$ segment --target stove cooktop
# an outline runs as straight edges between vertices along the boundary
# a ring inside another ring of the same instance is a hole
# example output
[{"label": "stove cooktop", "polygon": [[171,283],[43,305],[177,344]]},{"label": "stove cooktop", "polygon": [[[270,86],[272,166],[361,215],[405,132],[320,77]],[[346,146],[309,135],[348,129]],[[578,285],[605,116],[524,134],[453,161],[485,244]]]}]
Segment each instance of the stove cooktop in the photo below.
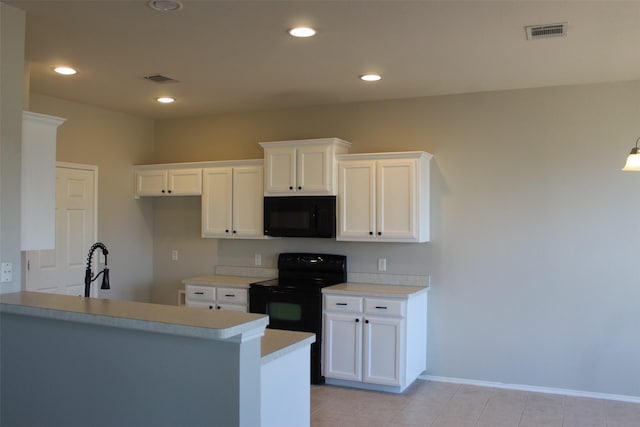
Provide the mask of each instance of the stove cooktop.
[{"label": "stove cooktop", "polygon": [[250,287],[278,288],[285,289],[302,289],[314,290],[344,282],[342,280],[331,280],[319,279],[315,280],[301,279],[273,279],[269,280],[257,282],[250,284]]},{"label": "stove cooktop", "polygon": [[319,292],[319,289],[336,284],[346,282],[347,276],[346,256],[342,255],[306,253],[280,253],[278,261],[279,278],[250,284],[251,288],[299,290],[302,291]]}]

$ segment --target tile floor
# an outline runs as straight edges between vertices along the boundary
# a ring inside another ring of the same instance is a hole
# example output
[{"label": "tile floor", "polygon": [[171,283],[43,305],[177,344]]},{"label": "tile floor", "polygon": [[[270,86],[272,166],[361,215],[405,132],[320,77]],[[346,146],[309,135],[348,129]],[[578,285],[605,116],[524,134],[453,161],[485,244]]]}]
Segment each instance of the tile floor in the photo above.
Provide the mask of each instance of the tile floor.
[{"label": "tile floor", "polygon": [[634,403],[538,393],[418,380],[401,395],[327,386],[311,386],[311,427],[492,427],[640,427],[640,403]]}]

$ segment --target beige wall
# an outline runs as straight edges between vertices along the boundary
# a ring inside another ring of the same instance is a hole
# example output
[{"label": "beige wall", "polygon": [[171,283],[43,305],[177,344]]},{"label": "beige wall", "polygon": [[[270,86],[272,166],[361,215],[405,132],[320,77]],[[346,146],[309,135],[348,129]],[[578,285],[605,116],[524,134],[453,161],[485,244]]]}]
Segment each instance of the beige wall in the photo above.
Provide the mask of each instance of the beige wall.
[{"label": "beige wall", "polygon": [[[254,253],[261,252],[266,266],[274,266],[277,253],[292,250],[325,251],[347,254],[351,272],[376,272],[376,258],[387,257],[389,273],[432,275],[429,308],[429,374],[439,376],[640,396],[640,343],[636,338],[640,315],[640,280],[637,267],[640,250],[640,174],[619,171],[637,135],[640,118],[640,81],[623,83],[535,89],[352,104],[163,121],[156,122],[155,162],[233,159],[262,157],[257,141],[336,136],[353,142],[352,152],[424,150],[432,153],[432,242],[424,244],[383,244],[339,243],[329,240],[284,239],[269,241],[217,241],[217,264],[252,266]],[[175,233],[176,246],[205,245],[199,237],[197,202],[188,202],[188,210],[179,214],[185,233]],[[156,235],[175,221],[171,200],[155,205]],[[210,252],[196,253],[190,261],[196,272],[211,270],[216,255],[214,242]],[[155,279],[170,276],[176,265],[166,262],[155,262]],[[166,259],[173,242],[167,239],[155,243],[155,256]],[[172,298],[172,292],[153,291]]]},{"label": "beige wall", "polygon": [[8,262],[13,264],[13,281],[6,283],[0,283],[0,293],[19,291],[21,286],[20,217],[21,167],[21,146],[23,98],[22,84],[24,71],[25,15],[23,11],[0,2],[0,262]]},{"label": "beige wall", "polygon": [[[511,91],[318,107],[155,122],[33,94],[30,107],[35,111],[69,118],[59,133],[59,160],[98,164],[100,168],[100,233],[112,250],[113,282],[119,298],[144,299],[152,282],[151,300],[174,304],[181,277],[212,273],[215,265],[252,266],[254,253],[262,253],[265,266],[274,267],[277,254],[287,250],[323,251],[347,254],[350,272],[375,272],[377,257],[387,257],[389,273],[432,275],[429,308],[429,371],[430,375],[514,384],[571,389],[640,397],[640,344],[636,338],[640,315],[637,309],[640,293],[637,260],[640,249],[640,196],[640,174],[619,171],[637,135],[640,115],[640,81],[624,83]],[[321,239],[283,239],[264,241],[200,239],[200,200],[196,197],[131,199],[131,165],[140,163],[255,158],[262,156],[257,141],[335,136],[354,142],[353,152],[421,150],[432,152],[432,242],[424,244],[381,244],[343,243]],[[179,261],[170,261],[170,250],[179,251]]]},{"label": "beige wall", "polygon": [[[177,304],[177,291],[182,287],[181,280],[190,277],[213,274],[218,252],[218,239],[200,239],[200,216],[201,204],[200,197],[186,196],[177,197],[153,198],[156,228],[155,226],[153,247],[154,263],[154,284],[151,297],[152,302],[156,302],[168,304]],[[178,250],[178,260],[173,262],[171,255],[172,250]]]},{"label": "beige wall", "polygon": [[151,160],[153,153],[154,121],[33,93],[30,97],[30,111],[67,118],[66,122],[58,128],[57,151],[57,161],[98,165],[98,238],[107,245],[109,252],[111,291],[101,292],[106,298],[148,301],[151,289],[153,264],[153,212],[151,203],[133,199],[133,178],[132,165],[146,163]]}]

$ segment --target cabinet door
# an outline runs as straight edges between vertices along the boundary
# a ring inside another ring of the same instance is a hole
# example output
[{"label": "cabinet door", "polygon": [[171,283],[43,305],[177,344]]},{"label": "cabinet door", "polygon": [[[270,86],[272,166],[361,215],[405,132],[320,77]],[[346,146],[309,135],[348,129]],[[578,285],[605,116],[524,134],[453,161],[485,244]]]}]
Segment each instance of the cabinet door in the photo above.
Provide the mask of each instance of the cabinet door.
[{"label": "cabinet door", "polygon": [[211,310],[215,310],[216,306],[214,302],[208,302],[198,301],[186,300],[186,307],[191,308],[202,309]]},{"label": "cabinet door", "polygon": [[233,174],[232,168],[211,168],[203,170],[202,216],[202,237],[228,237],[232,235],[232,220]]},{"label": "cabinet door", "polygon": [[159,196],[167,194],[166,191],[167,176],[168,170],[146,170],[136,172],[136,195],[141,196]]},{"label": "cabinet door", "polygon": [[218,310],[227,311],[244,312],[248,312],[247,307],[247,305],[233,304],[218,303],[216,306],[217,311]]},{"label": "cabinet door", "polygon": [[361,381],[362,377],[362,316],[358,314],[325,313],[324,318],[324,341],[323,339],[324,353],[323,361],[324,367],[324,375],[329,378],[357,381]]},{"label": "cabinet door", "polygon": [[397,241],[414,241],[418,240],[417,228],[418,212],[416,186],[416,162],[412,160],[392,159],[394,160],[381,160],[377,162],[376,175],[376,194],[377,204],[376,223],[378,239]]},{"label": "cabinet door", "polygon": [[264,194],[277,195],[292,193],[295,191],[296,161],[295,148],[291,147],[274,147],[265,150],[265,185]]},{"label": "cabinet door", "polygon": [[395,386],[400,385],[400,380],[403,376],[401,370],[403,368],[402,353],[404,348],[403,335],[404,320],[399,318],[391,318],[367,316],[365,319],[364,334],[363,382]]},{"label": "cabinet door", "polygon": [[168,171],[167,177],[168,181],[168,193],[172,195],[200,195],[202,192],[202,169],[174,169]]},{"label": "cabinet door", "polygon": [[331,146],[321,145],[310,145],[306,146],[301,146],[296,149],[297,164],[296,183],[296,191],[307,194],[320,195],[326,195],[335,194],[333,186],[333,163]]},{"label": "cabinet door", "polygon": [[259,237],[263,236],[263,181],[264,172],[262,167],[246,166],[248,167],[236,167],[233,171],[233,233],[234,237]]},{"label": "cabinet door", "polygon": [[338,210],[337,214],[338,220],[337,240],[356,240],[363,241],[375,239],[376,225],[375,216],[376,212],[375,205],[375,162],[366,160],[340,161],[338,167],[338,195],[337,200]]}]

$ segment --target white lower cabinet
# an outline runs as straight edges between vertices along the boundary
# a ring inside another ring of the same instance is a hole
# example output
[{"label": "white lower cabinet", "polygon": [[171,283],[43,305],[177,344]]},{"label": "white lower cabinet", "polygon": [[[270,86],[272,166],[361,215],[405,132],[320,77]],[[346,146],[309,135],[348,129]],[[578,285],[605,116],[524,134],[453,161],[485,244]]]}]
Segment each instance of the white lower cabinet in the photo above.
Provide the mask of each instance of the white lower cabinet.
[{"label": "white lower cabinet", "polygon": [[403,344],[405,320],[400,318],[388,318],[372,316],[367,316],[364,322],[363,363],[363,381],[369,383],[382,384],[394,386],[399,386],[401,382],[401,369],[405,367],[400,362],[406,349]]},{"label": "white lower cabinet", "polygon": [[326,312],[324,316],[324,332],[325,336],[324,345],[324,373],[325,377],[354,381],[362,381],[362,316],[358,314],[348,314]]},{"label": "white lower cabinet", "polygon": [[197,308],[215,310],[220,310],[246,312],[248,308],[247,289],[239,288],[230,288],[200,285],[187,285],[185,287],[185,306],[192,308]]},{"label": "white lower cabinet", "polygon": [[348,295],[331,292],[330,288],[326,288],[324,298],[323,361],[324,373],[327,383],[384,391],[401,392],[417,378],[426,368],[426,322],[427,294],[425,288],[415,288],[413,293],[399,296],[388,297],[377,294]]}]

